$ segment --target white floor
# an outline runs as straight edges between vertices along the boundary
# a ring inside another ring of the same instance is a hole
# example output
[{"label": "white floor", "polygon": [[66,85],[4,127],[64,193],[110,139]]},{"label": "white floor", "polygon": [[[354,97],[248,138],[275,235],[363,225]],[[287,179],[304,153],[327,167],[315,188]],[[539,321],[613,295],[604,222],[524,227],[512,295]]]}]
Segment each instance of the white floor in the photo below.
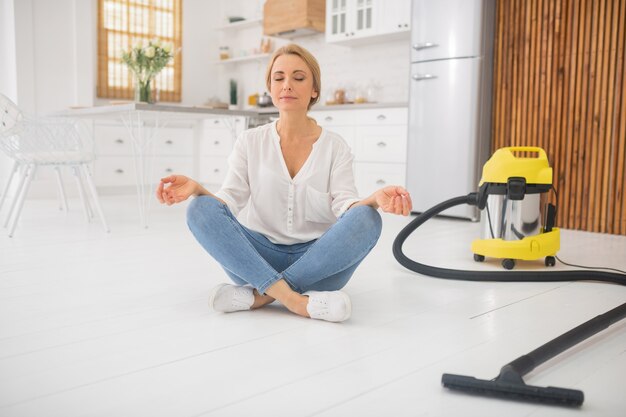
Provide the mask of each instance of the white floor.
[{"label": "white floor", "polygon": [[[579,416],[580,410],[485,398],[451,392],[441,387],[440,378],[446,372],[492,379],[503,364],[581,323],[626,301],[626,287],[594,282],[558,283],[492,283],[451,281],[417,275],[398,265],[391,254],[392,239],[410,219],[386,215],[382,238],[345,289],[353,301],[353,316],[347,323],[335,324],[299,318],[276,304],[257,311],[223,314],[208,310],[205,296],[211,287],[228,279],[216,263],[197,245],[185,226],[184,207],[152,207],[149,230],[140,229],[135,199],[107,196],[102,199],[112,232],[105,236],[97,223],[86,224],[76,201],[69,215],[55,210],[55,201],[28,201],[14,239],[0,234],[0,416],[296,416]],[[525,381],[534,385],[578,388],[585,392],[584,416],[623,416],[626,409],[626,319],[529,374]],[[500,268],[498,263],[474,264],[468,246],[479,233],[479,224],[449,220],[432,220],[406,242],[407,255],[433,265],[487,270]],[[626,269],[626,237],[564,231],[560,256],[568,261]],[[517,268],[537,269],[542,264],[528,263]]]}]

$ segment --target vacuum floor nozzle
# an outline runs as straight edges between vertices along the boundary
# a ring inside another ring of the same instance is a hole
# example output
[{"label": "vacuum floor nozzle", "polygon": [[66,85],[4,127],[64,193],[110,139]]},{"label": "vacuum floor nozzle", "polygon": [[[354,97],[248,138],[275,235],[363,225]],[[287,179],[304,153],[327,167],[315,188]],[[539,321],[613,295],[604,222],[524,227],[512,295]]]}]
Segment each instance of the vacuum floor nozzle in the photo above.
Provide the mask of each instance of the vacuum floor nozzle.
[{"label": "vacuum floor nozzle", "polygon": [[473,394],[484,395],[515,400],[519,400],[567,406],[581,406],[584,400],[584,395],[582,391],[577,390],[553,387],[542,387],[527,385],[520,378],[520,382],[512,382],[502,381],[497,378],[493,380],[483,380],[468,376],[449,374],[443,374],[442,379],[442,385],[447,388],[462,391]]}]

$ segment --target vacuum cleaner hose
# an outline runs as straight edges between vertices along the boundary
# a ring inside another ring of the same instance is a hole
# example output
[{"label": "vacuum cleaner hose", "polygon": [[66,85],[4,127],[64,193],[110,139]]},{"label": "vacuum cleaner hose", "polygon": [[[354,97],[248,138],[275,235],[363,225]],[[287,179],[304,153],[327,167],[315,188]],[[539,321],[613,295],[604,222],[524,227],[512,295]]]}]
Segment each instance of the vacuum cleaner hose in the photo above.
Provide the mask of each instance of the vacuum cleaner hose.
[{"label": "vacuum cleaner hose", "polygon": [[474,271],[450,269],[427,265],[408,258],[402,251],[402,247],[405,241],[415,230],[429,219],[448,209],[461,204],[478,205],[478,193],[470,193],[469,195],[452,198],[437,205],[420,214],[399,233],[393,243],[393,254],[397,261],[406,268],[412,271],[426,275],[441,278],[474,281],[500,281],[504,282],[537,281],[549,282],[558,281],[588,280],[610,282],[626,286],[626,274],[589,270],[557,271],[553,272],[537,271]]}]

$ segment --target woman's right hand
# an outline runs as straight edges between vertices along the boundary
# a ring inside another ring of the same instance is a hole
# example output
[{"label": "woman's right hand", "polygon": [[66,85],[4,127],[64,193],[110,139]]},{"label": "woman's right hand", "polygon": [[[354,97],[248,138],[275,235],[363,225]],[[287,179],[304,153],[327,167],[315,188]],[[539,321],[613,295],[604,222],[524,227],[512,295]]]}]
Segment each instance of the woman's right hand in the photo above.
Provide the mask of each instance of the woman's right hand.
[{"label": "woman's right hand", "polygon": [[172,175],[161,179],[156,191],[157,199],[163,204],[170,205],[184,201],[193,195],[197,194],[199,189],[201,188],[197,182],[183,175]]}]

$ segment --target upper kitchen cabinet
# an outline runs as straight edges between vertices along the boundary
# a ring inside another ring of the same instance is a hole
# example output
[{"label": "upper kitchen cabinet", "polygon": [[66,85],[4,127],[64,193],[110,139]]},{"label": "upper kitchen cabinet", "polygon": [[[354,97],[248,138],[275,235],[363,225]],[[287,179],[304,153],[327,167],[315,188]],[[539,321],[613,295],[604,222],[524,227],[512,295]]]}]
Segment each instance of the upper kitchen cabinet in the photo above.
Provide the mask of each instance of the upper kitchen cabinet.
[{"label": "upper kitchen cabinet", "polygon": [[349,46],[408,37],[410,32],[410,20],[411,0],[394,0],[390,1],[374,0],[327,0],[326,7],[326,41],[330,43],[344,44]]},{"label": "upper kitchen cabinet", "polygon": [[396,0],[392,1],[378,1],[378,34],[389,34],[402,33],[408,36],[411,26],[411,0]]},{"label": "upper kitchen cabinet", "polygon": [[325,32],[325,0],[267,0],[264,6],[263,31],[264,35],[279,37],[292,38]]},{"label": "upper kitchen cabinet", "polygon": [[326,37],[328,42],[335,42],[358,38],[366,36],[372,36],[375,32],[374,17],[374,0],[328,0],[326,17],[327,21],[327,26]]}]

